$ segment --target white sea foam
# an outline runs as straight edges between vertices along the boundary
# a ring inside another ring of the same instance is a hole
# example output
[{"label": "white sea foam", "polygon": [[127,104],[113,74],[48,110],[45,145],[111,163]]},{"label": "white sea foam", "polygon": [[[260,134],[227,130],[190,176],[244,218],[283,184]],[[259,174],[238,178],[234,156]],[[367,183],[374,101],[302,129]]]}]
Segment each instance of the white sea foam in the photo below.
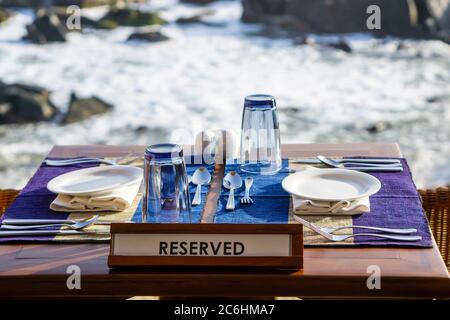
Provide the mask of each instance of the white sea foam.
[{"label": "white sea foam", "polygon": [[[113,112],[78,123],[65,126],[49,123],[21,126],[0,126],[0,187],[22,187],[46,153],[54,144],[148,144],[161,141],[192,142],[196,132],[202,129],[228,128],[239,130],[243,96],[260,91],[276,95],[280,111],[282,142],[289,143],[325,142],[397,141],[410,161],[418,187],[450,183],[450,46],[437,41],[420,41],[392,39],[382,40],[362,35],[349,35],[345,37],[354,52],[349,54],[320,45],[334,37],[315,36],[316,45],[297,46],[287,39],[270,39],[252,35],[261,26],[240,24],[241,7],[238,1],[223,1],[211,5],[217,12],[207,20],[225,25],[214,27],[201,25],[181,26],[171,23],[162,27],[162,31],[171,37],[171,41],[149,44],[124,41],[134,29],[122,27],[112,31],[87,30],[83,33],[70,33],[67,43],[39,46],[20,41],[33,17],[30,11],[21,11],[0,28],[0,79],[8,83],[21,82],[40,85],[52,90],[52,101],[65,111],[72,90],[80,96],[96,95],[116,105]],[[198,7],[178,4],[175,0],[158,0],[142,7],[149,9],[159,8],[169,21],[199,11]],[[378,121],[390,121],[392,128],[377,134],[369,134],[365,128]],[[99,17],[107,8],[83,10],[92,17]],[[432,103],[426,99],[438,96],[448,97]],[[404,44],[405,50],[396,50],[401,40]]]}]

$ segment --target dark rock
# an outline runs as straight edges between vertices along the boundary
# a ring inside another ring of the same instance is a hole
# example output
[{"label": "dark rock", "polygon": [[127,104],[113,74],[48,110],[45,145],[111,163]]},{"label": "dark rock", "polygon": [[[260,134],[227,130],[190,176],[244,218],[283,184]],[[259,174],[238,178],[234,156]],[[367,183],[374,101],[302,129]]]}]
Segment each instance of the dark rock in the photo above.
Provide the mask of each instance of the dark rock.
[{"label": "dark rock", "polygon": [[286,8],[288,0],[242,0],[243,12],[242,21],[251,23],[260,22],[265,22],[270,20],[270,16],[287,14]]},{"label": "dark rock", "polygon": [[134,27],[153,25],[159,25],[167,23],[165,20],[160,17],[158,13],[154,12],[144,12],[139,10],[127,8],[113,8],[103,17],[97,22],[96,27],[106,29],[112,29],[118,26],[136,26]]},{"label": "dark rock", "polygon": [[[66,29],[67,29],[65,22],[70,18],[72,14],[67,12],[67,8],[61,7],[54,7],[56,8],[52,8],[52,12],[54,12],[58,17]],[[94,27],[97,25],[97,21],[89,18],[82,15],[80,18],[80,25],[81,29],[85,28],[86,27]],[[67,30],[70,31],[80,31],[82,30],[78,30],[74,29],[75,30]]]},{"label": "dark rock", "polygon": [[133,33],[128,37],[127,41],[133,41],[135,40],[140,41],[155,42],[159,42],[169,40],[170,38],[159,31],[149,31],[147,32],[139,32]]},{"label": "dark rock", "polygon": [[275,16],[271,17],[269,22],[268,23],[276,26],[284,30],[291,31],[289,32],[304,33],[312,32],[314,31],[309,24],[296,17],[292,15],[284,15],[282,16]]},{"label": "dark rock", "polygon": [[386,121],[379,121],[375,123],[366,127],[366,129],[369,133],[374,134],[381,133],[379,132],[385,131],[392,128],[393,126],[390,122]]},{"label": "dark rock", "polygon": [[148,133],[148,132],[150,128],[146,126],[142,125],[137,127],[134,130],[135,133],[139,135],[143,134]]},{"label": "dark rock", "polygon": [[440,103],[446,101],[450,101],[450,95],[443,95],[441,96],[432,96],[426,99],[426,102],[429,103]]},{"label": "dark rock", "polygon": [[397,53],[399,51],[404,51],[410,49],[410,46],[406,44],[402,41],[400,42],[399,42],[396,48]]},{"label": "dark rock", "polygon": [[57,15],[51,12],[44,10],[38,10],[36,18],[33,23],[27,26],[27,35],[23,38],[37,44],[45,44],[51,42],[66,42],[66,33],[67,31],[65,25],[63,25]]},{"label": "dark rock", "polygon": [[200,5],[206,5],[211,3],[217,0],[180,0],[180,2],[185,3]]},{"label": "dark rock", "polygon": [[411,24],[410,7],[407,0],[399,0],[397,1],[385,0],[303,0],[301,1],[289,1],[286,7],[287,12],[290,12],[310,24],[317,32],[334,33],[361,32],[371,32],[367,28],[366,22],[369,15],[365,12],[370,5],[376,5],[380,7],[382,17],[381,28],[377,33],[390,34],[402,34],[409,33],[414,26]]},{"label": "dark rock", "polygon": [[450,0],[442,0],[438,1],[434,0],[424,0],[427,9],[430,15],[434,20],[436,25],[439,30],[450,30]]},{"label": "dark rock", "polygon": [[347,53],[351,53],[352,51],[351,47],[350,46],[347,42],[343,40],[339,40],[338,42],[334,43],[333,42],[329,43],[325,43],[326,46],[333,48],[337,50],[339,50],[343,51]]},{"label": "dark rock", "polygon": [[198,15],[192,15],[194,16],[184,17],[177,18],[175,22],[179,24],[187,24],[200,23],[202,19],[202,16]]},{"label": "dark rock", "polygon": [[97,22],[95,25],[96,28],[101,29],[114,29],[118,27],[119,25],[116,21],[110,20],[102,19],[98,21]]},{"label": "dark rock", "polygon": [[49,92],[41,87],[18,84],[7,85],[0,82],[0,124],[14,124],[31,123],[51,120],[58,112],[57,108],[53,105],[49,99]]},{"label": "dark rock", "polygon": [[99,98],[95,97],[88,98],[82,99],[77,98],[75,94],[72,94],[68,112],[65,115],[62,122],[63,124],[67,124],[82,121],[87,119],[95,115],[103,114],[112,110],[113,106],[110,104],[105,102]]},{"label": "dark rock", "polygon": [[279,109],[280,113],[284,114],[291,117],[294,116],[294,117],[301,113],[303,111],[300,108],[296,107],[291,107],[287,106],[289,107],[284,107]]},{"label": "dark rock", "polygon": [[[11,15],[11,13],[10,12],[5,10],[0,7],[0,24],[6,21]],[[1,4],[1,0],[0,2]]]},{"label": "dark rock", "polygon": [[310,38],[306,36],[302,36],[295,38],[293,42],[294,45],[313,45],[317,44]]},{"label": "dark rock", "polygon": [[[415,12],[415,1],[401,0],[396,1],[388,0],[304,0],[300,1],[288,0],[243,0],[243,11],[242,20],[245,22],[252,22],[269,23],[277,16],[293,16],[303,23],[299,32],[303,32],[304,25],[310,27],[312,32],[323,33],[335,33],[368,32],[397,35],[414,35],[417,31],[417,22],[414,18],[412,12]],[[381,30],[368,30],[366,23],[369,16],[366,11],[370,5],[376,5],[380,7],[381,13]]]},{"label": "dark rock", "polygon": [[214,13],[214,10],[204,10],[204,11],[194,15],[190,16],[182,17],[178,18],[175,22],[179,24],[188,24],[199,23],[203,23],[202,19],[205,17]]},{"label": "dark rock", "polygon": [[[64,7],[72,5],[76,5],[81,8],[87,8],[106,5],[111,5],[112,1],[110,0],[51,0],[50,2],[53,6],[57,6]],[[36,6],[44,4],[46,0],[2,0],[0,3],[5,7],[11,7],[18,8],[16,7],[31,8],[35,8]],[[127,2],[144,2],[139,0],[127,0]]]}]

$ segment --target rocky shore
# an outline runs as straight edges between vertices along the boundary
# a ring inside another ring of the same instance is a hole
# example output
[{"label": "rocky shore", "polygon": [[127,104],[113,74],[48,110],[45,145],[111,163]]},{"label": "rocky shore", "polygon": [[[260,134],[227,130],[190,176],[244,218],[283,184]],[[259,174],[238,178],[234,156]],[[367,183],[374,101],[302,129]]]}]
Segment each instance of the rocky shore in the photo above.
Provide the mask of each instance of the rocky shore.
[{"label": "rocky shore", "polygon": [[50,4],[56,7],[66,7],[71,5],[75,5],[81,8],[86,8],[98,6],[115,4],[123,2],[130,3],[144,3],[146,0],[128,0],[124,1],[118,0],[52,0],[48,1],[40,0],[1,0],[0,4],[5,7],[22,8],[33,8],[38,6],[42,6],[46,4]]},{"label": "rocky shore", "polygon": [[[271,34],[280,33],[289,33],[293,34],[306,33],[350,33],[359,32],[372,33],[378,36],[384,36],[389,35],[403,37],[430,38],[438,38],[446,41],[450,41],[450,0],[415,0],[411,1],[405,0],[306,0],[299,1],[287,0],[242,0],[243,6],[242,21],[250,23],[264,23],[267,27],[266,32]],[[366,9],[375,5],[380,9],[381,29],[369,29],[366,24],[369,15]]]},{"label": "rocky shore", "polygon": [[72,93],[67,113],[61,115],[59,111],[63,108],[57,108],[50,100],[50,92],[47,90],[38,86],[34,86],[21,84],[6,84],[0,81],[0,124],[20,124],[35,123],[45,121],[52,121],[62,124],[67,124],[86,120],[92,116],[105,113],[112,110],[113,106],[96,97],[81,99],[77,98],[75,94]]}]

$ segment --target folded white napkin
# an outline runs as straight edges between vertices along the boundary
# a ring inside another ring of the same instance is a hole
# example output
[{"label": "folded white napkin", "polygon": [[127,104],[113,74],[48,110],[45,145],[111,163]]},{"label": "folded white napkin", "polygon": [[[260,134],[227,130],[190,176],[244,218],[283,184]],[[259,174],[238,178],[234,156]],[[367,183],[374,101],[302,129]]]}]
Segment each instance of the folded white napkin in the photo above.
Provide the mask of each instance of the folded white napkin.
[{"label": "folded white napkin", "polygon": [[353,200],[343,200],[336,202],[318,201],[300,198],[300,197],[293,196],[293,208],[295,214],[306,215],[324,215],[328,214],[337,215],[354,215],[364,213],[370,211],[370,204],[369,197]]},{"label": "folded white napkin", "polygon": [[99,193],[85,196],[58,195],[55,200],[51,203],[50,208],[55,211],[71,212],[88,211],[122,211],[130,207],[140,188],[141,180],[139,182],[117,188],[106,193],[98,194]]}]

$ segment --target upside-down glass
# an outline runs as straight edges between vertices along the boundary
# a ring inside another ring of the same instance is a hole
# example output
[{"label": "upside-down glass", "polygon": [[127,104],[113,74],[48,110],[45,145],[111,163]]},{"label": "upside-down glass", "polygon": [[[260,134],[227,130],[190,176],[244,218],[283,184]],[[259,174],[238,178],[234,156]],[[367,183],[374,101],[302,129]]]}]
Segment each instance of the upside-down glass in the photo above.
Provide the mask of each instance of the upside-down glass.
[{"label": "upside-down glass", "polygon": [[245,99],[242,119],[241,132],[240,157],[241,164],[240,169],[245,172],[257,174],[271,174],[275,173],[281,169],[280,133],[279,130],[278,113],[275,98],[270,95],[263,95],[260,94],[247,96]]},{"label": "upside-down glass", "polygon": [[144,179],[144,191],[142,211],[142,221],[149,223],[191,223],[191,207],[189,194],[188,181],[182,148],[175,144],[156,144],[148,147],[145,152]]}]

